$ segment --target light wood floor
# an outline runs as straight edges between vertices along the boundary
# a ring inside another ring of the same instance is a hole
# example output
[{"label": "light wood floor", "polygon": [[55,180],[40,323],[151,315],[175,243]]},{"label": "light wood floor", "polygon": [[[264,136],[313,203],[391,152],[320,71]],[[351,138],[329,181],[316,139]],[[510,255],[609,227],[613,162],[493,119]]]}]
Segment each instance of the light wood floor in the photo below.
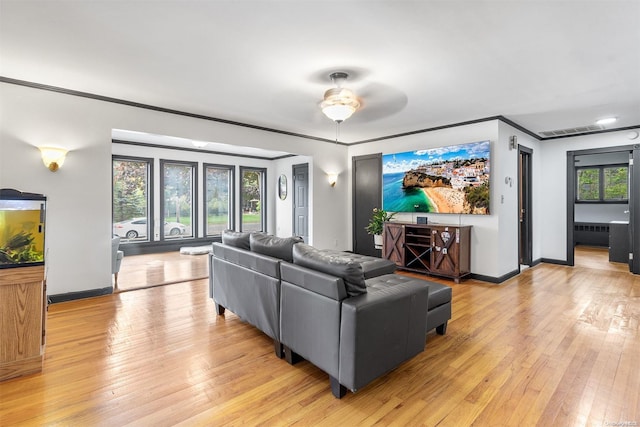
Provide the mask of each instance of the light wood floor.
[{"label": "light wood floor", "polygon": [[135,289],[172,284],[191,280],[195,280],[208,277],[208,258],[207,254],[195,255],[182,254],[178,251],[173,252],[128,256],[123,258],[118,278],[118,291],[127,291]]},{"label": "light wood floor", "polygon": [[308,425],[347,426],[359,425],[490,426],[589,426],[638,425],[640,421],[640,276],[602,268],[572,267],[541,264],[498,286],[471,280],[458,284],[442,281],[453,288],[453,315],[446,336],[428,334],[426,351],[360,390],[339,400],[332,396],[327,375],[307,362],[292,366],[274,356],[271,339],[230,313],[216,317],[212,301],[207,298],[207,280],[195,281],[52,305],[49,312],[46,356],[43,373],[0,383],[0,425],[124,426],[217,425]]},{"label": "light wood floor", "polygon": [[627,263],[611,262],[608,261],[608,248],[580,245],[575,248],[575,261],[574,263],[576,267],[599,269],[611,271],[626,272],[630,271]]}]

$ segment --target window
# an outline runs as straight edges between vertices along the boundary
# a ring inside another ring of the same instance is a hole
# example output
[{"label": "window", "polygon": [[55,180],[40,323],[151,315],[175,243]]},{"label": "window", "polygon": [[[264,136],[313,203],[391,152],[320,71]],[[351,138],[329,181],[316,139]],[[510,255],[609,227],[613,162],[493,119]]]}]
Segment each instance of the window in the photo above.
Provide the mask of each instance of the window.
[{"label": "window", "polygon": [[266,231],[265,220],[265,193],[266,169],[258,168],[250,168],[240,167],[241,183],[241,207],[242,211],[241,220],[241,231]]},{"label": "window", "polygon": [[197,167],[196,163],[178,162],[172,162],[161,160],[162,178],[161,185],[162,191],[161,195],[162,213],[162,220],[164,225],[160,233],[162,239],[172,239],[188,237],[195,237],[196,232],[195,227],[195,196],[196,192],[195,175]]},{"label": "window", "polygon": [[577,202],[621,202],[626,203],[628,200],[628,165],[608,165],[606,166],[591,166],[576,169],[577,173]]},{"label": "window", "polygon": [[228,229],[233,229],[233,183],[234,167],[230,166],[209,165],[205,163],[205,177],[204,181],[205,191],[204,215],[205,221],[205,236],[221,235],[223,230]]},{"label": "window", "polygon": [[121,237],[123,243],[149,240],[149,226],[147,222],[147,217],[153,217],[150,211],[152,190],[149,178],[152,174],[152,159],[114,157],[112,161],[112,188],[113,234]]},{"label": "window", "polygon": [[605,201],[628,201],[628,166],[617,166],[615,167],[608,167],[603,169],[603,178],[604,176],[603,184],[604,188],[603,197]]}]

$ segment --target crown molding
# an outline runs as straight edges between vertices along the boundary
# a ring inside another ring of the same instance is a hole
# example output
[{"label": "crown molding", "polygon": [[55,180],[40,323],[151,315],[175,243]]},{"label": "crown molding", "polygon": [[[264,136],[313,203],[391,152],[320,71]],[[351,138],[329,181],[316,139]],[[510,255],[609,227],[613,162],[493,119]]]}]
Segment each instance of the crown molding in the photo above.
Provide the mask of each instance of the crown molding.
[{"label": "crown molding", "polygon": [[445,129],[495,120],[499,120],[528,135],[539,141],[546,141],[564,138],[614,132],[640,128],[640,123],[639,125],[588,132],[572,135],[564,135],[544,138],[509,119],[501,115],[494,116],[444,125],[384,136],[347,143],[314,136],[255,125],[193,113],[116,98],[60,87],[0,76],[0,82],[60,93],[68,95],[86,98],[138,108],[150,110],[220,123],[257,130],[291,136],[345,146],[350,146],[392,139],[412,135]]}]

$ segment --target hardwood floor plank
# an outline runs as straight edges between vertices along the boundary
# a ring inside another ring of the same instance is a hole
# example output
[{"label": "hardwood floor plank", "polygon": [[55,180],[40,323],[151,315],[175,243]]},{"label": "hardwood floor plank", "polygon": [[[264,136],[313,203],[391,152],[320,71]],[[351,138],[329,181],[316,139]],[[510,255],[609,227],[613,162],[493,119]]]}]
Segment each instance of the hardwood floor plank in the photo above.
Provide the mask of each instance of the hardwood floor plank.
[{"label": "hardwood floor plank", "polygon": [[467,280],[459,284],[435,278],[453,289],[453,313],[446,335],[428,334],[425,351],[367,386],[338,400],[331,394],[327,374],[305,361],[292,366],[274,356],[272,340],[228,311],[222,317],[215,314],[204,279],[52,305],[49,310],[47,345],[42,373],[0,382],[0,425],[128,425],[181,426],[206,425],[357,425],[440,426],[599,425],[622,422],[640,422],[640,379],[637,362],[640,351],[640,278],[613,268],[595,268],[597,252],[589,250],[590,268],[540,264],[499,285]]},{"label": "hardwood floor plank", "polygon": [[208,254],[193,255],[181,254],[176,250],[175,252],[159,253],[141,255],[125,256],[122,260],[121,267],[118,277],[118,291],[126,291],[155,286],[160,286],[192,280],[196,280],[208,277]]}]

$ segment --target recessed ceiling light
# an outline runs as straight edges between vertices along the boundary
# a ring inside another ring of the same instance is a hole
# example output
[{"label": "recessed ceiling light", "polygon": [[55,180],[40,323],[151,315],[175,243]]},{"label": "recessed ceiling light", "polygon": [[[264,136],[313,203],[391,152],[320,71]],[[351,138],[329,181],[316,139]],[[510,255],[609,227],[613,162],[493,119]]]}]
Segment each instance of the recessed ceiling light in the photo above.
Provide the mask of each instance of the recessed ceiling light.
[{"label": "recessed ceiling light", "polygon": [[601,125],[605,125],[613,123],[617,121],[617,118],[615,117],[607,117],[609,118],[604,118],[596,121],[596,124]]},{"label": "recessed ceiling light", "polygon": [[191,142],[195,147],[202,148],[208,145],[208,142],[192,140]]}]

